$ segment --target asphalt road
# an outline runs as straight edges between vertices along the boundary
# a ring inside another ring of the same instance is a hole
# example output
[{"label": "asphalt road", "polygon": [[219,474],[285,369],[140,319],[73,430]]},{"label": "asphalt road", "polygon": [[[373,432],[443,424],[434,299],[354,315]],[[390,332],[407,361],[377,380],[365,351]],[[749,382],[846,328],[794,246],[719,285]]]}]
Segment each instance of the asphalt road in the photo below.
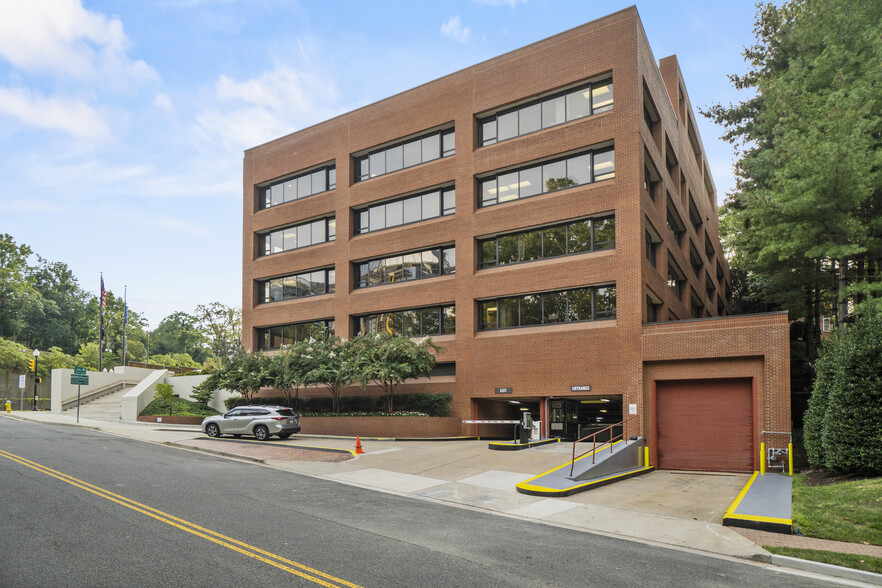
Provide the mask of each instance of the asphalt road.
[{"label": "asphalt road", "polygon": [[669,586],[747,586],[805,587],[827,585],[819,579],[777,568],[714,558],[371,491],[246,463],[76,428],[26,423],[3,418],[0,427],[0,587],[62,586],[217,587],[248,585],[406,587]]}]

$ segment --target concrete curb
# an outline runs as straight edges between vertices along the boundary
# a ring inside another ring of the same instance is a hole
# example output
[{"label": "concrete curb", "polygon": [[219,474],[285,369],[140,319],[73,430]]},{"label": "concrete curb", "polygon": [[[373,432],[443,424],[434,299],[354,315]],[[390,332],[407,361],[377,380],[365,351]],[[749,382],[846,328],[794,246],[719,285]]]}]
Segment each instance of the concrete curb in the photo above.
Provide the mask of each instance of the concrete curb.
[{"label": "concrete curb", "polygon": [[773,554],[771,556],[771,563],[775,565],[823,575],[841,578],[882,586],[882,574],[878,574],[870,572],[803,559]]}]

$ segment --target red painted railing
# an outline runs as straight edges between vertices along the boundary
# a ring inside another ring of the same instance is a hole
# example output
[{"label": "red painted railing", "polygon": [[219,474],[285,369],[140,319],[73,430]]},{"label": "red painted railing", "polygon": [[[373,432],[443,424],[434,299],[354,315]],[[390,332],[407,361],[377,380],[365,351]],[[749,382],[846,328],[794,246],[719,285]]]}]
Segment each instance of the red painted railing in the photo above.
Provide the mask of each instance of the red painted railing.
[{"label": "red painted railing", "polygon": [[[595,457],[598,451],[597,440],[597,435],[609,431],[610,435],[609,441],[605,441],[600,444],[600,451],[604,450],[604,445],[609,444],[611,454],[613,451],[613,444],[620,439],[626,439],[630,432],[638,432],[640,423],[638,415],[632,415],[620,422],[609,426],[583,438],[579,439],[573,443],[572,459],[570,476],[572,476],[576,459],[580,458],[590,453],[592,454],[592,464],[595,463]],[[592,442],[592,449],[584,452],[576,457],[576,444],[580,442],[584,442],[590,439]],[[621,433],[614,435],[613,433],[615,427],[621,427]]]}]

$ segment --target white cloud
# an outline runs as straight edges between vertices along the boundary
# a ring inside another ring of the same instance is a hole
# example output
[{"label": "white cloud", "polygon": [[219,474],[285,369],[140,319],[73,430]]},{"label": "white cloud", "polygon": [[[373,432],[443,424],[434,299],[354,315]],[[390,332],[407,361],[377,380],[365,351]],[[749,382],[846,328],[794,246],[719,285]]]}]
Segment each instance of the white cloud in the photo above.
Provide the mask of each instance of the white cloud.
[{"label": "white cloud", "polygon": [[60,130],[76,137],[95,140],[106,140],[112,137],[112,132],[100,114],[89,105],[81,101],[42,97],[26,89],[12,89],[0,87],[0,116],[4,115],[12,117],[27,125],[52,130]]},{"label": "white cloud", "polygon": [[442,24],[441,29],[442,34],[460,42],[464,43],[468,41],[471,32],[469,27],[464,27],[459,16],[458,15],[450,18]]},{"label": "white cloud", "polygon": [[132,85],[160,79],[156,70],[141,60],[130,60],[126,54],[130,44],[119,18],[107,18],[102,14],[85,9],[79,0],[51,0],[9,1],[0,1],[0,55],[20,70],[36,73],[49,73],[72,79],[98,82],[124,89]]},{"label": "white cloud", "polygon": [[514,8],[519,4],[526,4],[529,0],[474,0],[477,4],[482,4],[494,7],[507,6]]},{"label": "white cloud", "polygon": [[167,93],[162,92],[155,95],[153,103],[155,107],[169,114],[175,114],[176,110],[174,105],[170,97]]},{"label": "white cloud", "polygon": [[215,87],[216,106],[205,109],[196,115],[197,122],[203,133],[212,136],[220,136],[231,150],[240,150],[252,147],[335,115],[338,93],[335,84],[324,75],[312,74],[306,69],[295,69],[286,65],[279,65],[273,70],[244,81],[238,81],[229,76],[221,75]]}]

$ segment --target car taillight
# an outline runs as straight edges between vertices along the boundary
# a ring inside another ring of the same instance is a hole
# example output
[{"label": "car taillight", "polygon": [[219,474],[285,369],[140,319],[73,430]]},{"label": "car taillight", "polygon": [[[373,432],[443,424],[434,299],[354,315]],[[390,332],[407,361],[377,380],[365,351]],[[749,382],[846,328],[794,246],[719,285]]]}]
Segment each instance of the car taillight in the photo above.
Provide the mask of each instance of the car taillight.
[{"label": "car taillight", "polygon": [[274,420],[285,420],[288,418],[286,417],[278,416],[276,417],[271,417],[273,421]]}]

